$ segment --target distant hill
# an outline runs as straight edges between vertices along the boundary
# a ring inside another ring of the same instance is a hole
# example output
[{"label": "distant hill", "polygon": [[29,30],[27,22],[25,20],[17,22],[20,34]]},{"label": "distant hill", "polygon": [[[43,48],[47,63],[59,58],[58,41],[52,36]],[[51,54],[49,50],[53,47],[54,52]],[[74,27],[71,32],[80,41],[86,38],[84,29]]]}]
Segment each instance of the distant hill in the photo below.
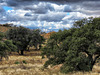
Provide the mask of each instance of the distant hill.
[{"label": "distant hill", "polygon": [[41,36],[42,36],[46,39],[50,38],[50,35],[57,32],[53,31],[52,32],[41,34]]},{"label": "distant hill", "polygon": [[12,28],[12,27],[0,26],[0,32],[5,32]]},{"label": "distant hill", "polygon": [[[0,32],[5,32],[12,28],[13,28],[15,27],[8,26],[4,26],[6,25],[2,26],[4,25],[0,25]],[[45,33],[41,34],[41,36],[42,36],[46,39],[48,39],[49,38],[51,34],[56,33],[55,31],[51,31],[53,32]]]},{"label": "distant hill", "polygon": [[5,32],[12,28],[17,27],[11,23],[7,23],[5,24],[0,24],[0,32]]}]

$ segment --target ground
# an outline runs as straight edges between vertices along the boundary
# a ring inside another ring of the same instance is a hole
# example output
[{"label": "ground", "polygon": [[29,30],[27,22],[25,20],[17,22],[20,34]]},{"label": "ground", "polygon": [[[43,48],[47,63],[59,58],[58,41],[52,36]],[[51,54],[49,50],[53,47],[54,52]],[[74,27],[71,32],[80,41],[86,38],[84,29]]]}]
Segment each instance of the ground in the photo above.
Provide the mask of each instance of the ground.
[{"label": "ground", "polygon": [[43,65],[47,59],[42,59],[41,55],[40,57],[41,52],[39,51],[29,51],[31,52],[26,51],[24,56],[18,55],[17,53],[13,53],[9,56],[9,60],[5,60],[4,58],[4,60],[0,62],[0,75],[100,75],[99,73],[100,71],[100,67],[97,65],[95,65],[93,71],[91,72],[83,72],[85,73],[81,72],[78,72],[74,73],[64,74],[60,73],[59,69],[60,70],[61,63],[60,65],[57,65],[53,67],[48,67],[48,69],[43,69]]}]

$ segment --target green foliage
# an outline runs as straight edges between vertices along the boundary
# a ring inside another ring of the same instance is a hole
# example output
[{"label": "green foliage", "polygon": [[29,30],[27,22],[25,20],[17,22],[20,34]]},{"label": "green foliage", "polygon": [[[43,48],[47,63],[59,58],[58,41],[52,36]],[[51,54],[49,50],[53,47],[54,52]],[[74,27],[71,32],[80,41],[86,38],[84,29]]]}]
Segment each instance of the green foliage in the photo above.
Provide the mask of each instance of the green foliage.
[{"label": "green foliage", "polygon": [[0,39],[1,41],[4,36],[3,32],[0,32]]},{"label": "green foliage", "polygon": [[20,62],[16,61],[15,64],[20,64]]},{"label": "green foliage", "polygon": [[21,61],[25,64],[27,64],[27,62],[25,60]]},{"label": "green foliage", "polygon": [[6,36],[8,40],[9,39],[12,40],[15,45],[17,46],[18,50],[21,50],[21,54],[23,55],[23,51],[27,48],[27,44],[28,45],[30,41],[29,37],[30,33],[30,30],[26,28],[20,26],[20,27],[12,29],[11,29],[8,31]]},{"label": "green foliage", "polygon": [[12,29],[9,30],[6,35],[7,39],[8,39],[12,40],[15,45],[16,45],[18,49],[18,53],[20,51],[22,52],[19,54],[23,55],[25,50],[27,50],[28,45],[29,46],[33,46],[33,44],[36,48],[37,50],[37,46],[42,44],[44,42],[44,38],[40,35],[40,30],[36,29],[37,30],[31,30],[27,28],[21,27],[22,26]]},{"label": "green foliage", "polygon": [[7,59],[8,59],[8,54],[9,56],[10,52],[15,51],[17,49],[15,45],[13,44],[11,40],[4,40],[5,38],[4,37],[4,33],[1,33],[0,31],[0,39],[1,37],[0,42],[0,59],[1,61],[3,57]]},{"label": "green foliage", "polygon": [[61,68],[61,72],[66,73],[76,71],[91,71],[93,67],[100,55],[100,49],[99,51],[100,47],[100,18],[87,18],[89,19],[84,19],[76,22],[75,25],[77,27],[73,28],[72,28],[68,30],[61,31],[61,30],[58,32],[51,35],[49,40],[48,40],[46,45],[42,50],[42,56],[43,56],[47,55],[46,56],[49,60],[43,65],[46,67],[48,67],[48,65],[52,65],[63,64],[63,66]]},{"label": "green foliage", "polygon": [[10,50],[8,51],[12,52],[14,52],[18,49],[17,48],[13,43],[11,40],[5,40],[4,43],[8,46]]},{"label": "green foliage", "polygon": [[33,46],[34,45],[36,49],[37,51],[38,49],[38,44],[39,46],[39,50],[41,47],[41,45],[45,40],[40,34],[41,31],[38,29],[36,29],[32,31],[31,34],[31,40],[29,44],[31,46]]}]

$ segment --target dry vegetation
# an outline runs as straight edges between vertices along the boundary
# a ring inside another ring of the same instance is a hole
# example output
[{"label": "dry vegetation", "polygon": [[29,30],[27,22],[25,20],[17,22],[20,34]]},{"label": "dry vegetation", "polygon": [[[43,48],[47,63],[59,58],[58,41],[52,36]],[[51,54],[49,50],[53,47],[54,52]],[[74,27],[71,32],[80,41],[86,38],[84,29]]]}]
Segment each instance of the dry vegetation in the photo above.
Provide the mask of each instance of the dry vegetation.
[{"label": "dry vegetation", "polygon": [[[43,70],[42,67],[43,69],[43,65],[47,59],[42,59],[40,55],[40,51],[29,51],[31,52],[26,52],[25,56],[21,56],[16,54],[18,53],[14,53],[10,56],[8,61],[4,59],[1,63],[0,61],[0,75],[52,75],[54,73],[57,75],[58,75],[59,68],[56,68],[56,70],[46,69]],[[23,63],[24,60],[26,63]]]},{"label": "dry vegetation", "polygon": [[[66,74],[59,73],[61,72],[59,71],[61,66],[62,65],[57,65],[53,67],[48,67],[47,69],[43,69],[43,65],[47,59],[42,59],[41,54],[40,56],[41,52],[39,51],[35,51],[29,50],[31,51],[25,51],[25,55],[23,56],[22,56],[15,52],[13,53],[9,56],[9,60],[5,60],[5,59],[2,61],[0,61],[0,75],[100,75],[100,66],[99,64],[94,66],[93,71],[91,72],[77,72]],[[1,32],[5,32],[9,29],[10,29],[9,27],[5,27],[1,26],[3,27],[0,26],[0,30]],[[52,33],[56,33],[54,32],[49,32],[51,33],[43,34],[41,35],[44,36],[46,39],[49,38]]]},{"label": "dry vegetation", "polygon": [[[79,72],[66,74],[62,74],[59,72],[60,68],[61,65],[53,66],[55,67],[50,67],[47,69],[43,69],[43,65],[47,59],[42,59],[42,57],[40,55],[41,52],[39,51],[32,51],[28,52],[26,51],[24,56],[19,55],[16,53],[12,53],[12,54],[9,58],[9,60],[5,60],[4,58],[4,60],[0,62],[0,75],[100,75],[99,73],[100,71],[100,67],[96,65],[94,67],[93,72],[86,72],[82,73],[84,72]],[[25,63],[22,62],[25,61]]]},{"label": "dry vegetation", "polygon": [[45,34],[41,34],[41,36],[42,36],[46,39],[48,39],[49,38],[51,34],[55,33],[57,32],[53,31]]},{"label": "dry vegetation", "polygon": [[4,32],[8,31],[11,27],[0,26],[0,32]]}]

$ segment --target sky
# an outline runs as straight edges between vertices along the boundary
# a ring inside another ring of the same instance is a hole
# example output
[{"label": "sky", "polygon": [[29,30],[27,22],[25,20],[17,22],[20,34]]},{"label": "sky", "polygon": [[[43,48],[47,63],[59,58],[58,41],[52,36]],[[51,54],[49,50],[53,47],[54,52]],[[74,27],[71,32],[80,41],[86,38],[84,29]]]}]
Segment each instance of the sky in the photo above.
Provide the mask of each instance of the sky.
[{"label": "sky", "polygon": [[46,32],[53,31],[58,31],[60,29],[68,29],[72,27],[74,22],[78,20],[80,20],[84,18],[93,17],[100,17],[100,0],[0,0],[0,24],[9,23],[13,23],[15,25],[20,26],[20,25],[31,29],[35,29],[37,28],[41,29],[41,30]]}]

